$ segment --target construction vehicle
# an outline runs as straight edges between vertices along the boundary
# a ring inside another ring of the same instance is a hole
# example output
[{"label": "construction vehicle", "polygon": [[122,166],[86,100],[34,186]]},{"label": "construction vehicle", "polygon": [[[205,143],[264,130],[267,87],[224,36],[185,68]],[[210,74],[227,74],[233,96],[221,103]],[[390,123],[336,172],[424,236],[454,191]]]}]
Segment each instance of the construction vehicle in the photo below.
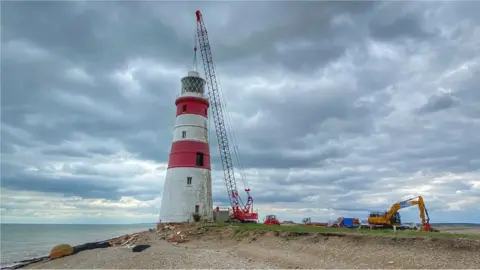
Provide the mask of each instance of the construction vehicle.
[{"label": "construction vehicle", "polygon": [[368,220],[362,220],[359,225],[359,229],[370,229],[371,227],[371,226],[368,222]]},{"label": "construction vehicle", "polygon": [[404,230],[418,230],[417,224],[415,222],[411,222],[409,223],[401,224],[399,228],[397,229]]},{"label": "construction vehicle", "polygon": [[280,221],[277,219],[276,215],[267,215],[264,221],[264,225],[280,225]]},{"label": "construction vehicle", "polygon": [[421,231],[439,231],[431,228],[429,215],[424,203],[423,196],[417,196],[419,197],[409,199],[402,201],[396,203],[391,206],[390,210],[383,212],[371,212],[368,219],[368,223],[372,225],[372,228],[391,228],[394,226],[398,227],[401,226],[401,219],[398,210],[409,207],[414,205],[418,205],[422,224],[420,228]]},{"label": "construction vehicle", "polygon": [[344,228],[342,227],[349,228],[354,228],[360,226],[360,223],[358,218],[351,218],[339,217],[331,226],[331,227],[338,228]]},{"label": "construction vehicle", "polygon": [[[224,173],[226,187],[230,203],[232,207],[231,217],[233,221],[244,223],[257,223],[258,219],[258,214],[253,211],[253,199],[250,194],[250,190],[246,181],[246,177],[241,159],[231,126],[228,113],[226,115],[227,122],[224,121],[224,107],[226,111],[225,101],[222,99],[221,90],[216,76],[215,67],[206,28],[201,13],[198,9],[195,13],[197,22],[196,33],[203,62],[206,83],[207,83],[210,106],[213,116],[216,131],[216,135],[219,147],[220,155]],[[235,178],[234,169],[228,138],[228,130],[232,140],[233,149],[241,174],[247,196],[247,200],[244,204],[238,193],[237,186]],[[197,48],[195,43],[194,50],[194,67],[196,63],[196,56]]]},{"label": "construction vehicle", "polygon": [[312,222],[310,217],[302,219],[302,223],[305,225],[310,226],[322,226],[326,227],[328,224],[329,223],[313,222]]}]

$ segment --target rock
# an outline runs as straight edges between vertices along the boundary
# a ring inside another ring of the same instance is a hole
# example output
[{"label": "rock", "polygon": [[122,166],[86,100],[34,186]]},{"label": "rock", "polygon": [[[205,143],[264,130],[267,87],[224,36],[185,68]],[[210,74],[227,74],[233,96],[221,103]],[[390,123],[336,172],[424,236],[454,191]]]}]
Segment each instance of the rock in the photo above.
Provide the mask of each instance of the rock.
[{"label": "rock", "polygon": [[87,250],[95,249],[100,248],[107,248],[110,246],[111,246],[109,242],[93,242],[91,243],[87,243],[73,247],[73,254],[75,254],[82,251]]},{"label": "rock", "polygon": [[388,264],[394,264],[394,261],[388,261]]},{"label": "rock", "polygon": [[73,252],[73,247],[67,244],[62,244],[55,246],[51,251],[49,257],[50,259],[54,259],[59,258],[65,256],[71,255]]},{"label": "rock", "polygon": [[136,245],[138,246],[134,246],[132,249],[132,252],[141,252],[150,247],[150,245]]}]

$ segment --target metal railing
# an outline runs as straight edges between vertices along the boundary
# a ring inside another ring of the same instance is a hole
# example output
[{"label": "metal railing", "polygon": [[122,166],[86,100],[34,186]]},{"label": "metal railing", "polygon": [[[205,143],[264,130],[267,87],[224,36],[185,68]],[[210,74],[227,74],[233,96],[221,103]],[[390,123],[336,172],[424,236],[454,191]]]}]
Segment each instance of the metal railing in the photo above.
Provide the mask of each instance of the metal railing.
[{"label": "metal railing", "polygon": [[[208,100],[208,96],[206,94],[194,93],[196,94],[191,96],[203,98]],[[177,93],[175,97],[176,99],[180,97],[182,94],[183,93]]]}]

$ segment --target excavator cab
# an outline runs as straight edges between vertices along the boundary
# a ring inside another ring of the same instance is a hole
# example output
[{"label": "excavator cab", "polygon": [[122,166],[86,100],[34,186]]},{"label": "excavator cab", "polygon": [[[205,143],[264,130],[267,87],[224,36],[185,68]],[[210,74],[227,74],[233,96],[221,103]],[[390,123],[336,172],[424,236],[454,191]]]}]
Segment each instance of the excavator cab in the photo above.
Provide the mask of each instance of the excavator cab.
[{"label": "excavator cab", "polygon": [[[400,226],[401,224],[401,219],[400,214],[401,213],[397,212],[390,218],[390,224],[397,226]],[[387,215],[387,213],[384,214]]]},{"label": "excavator cab", "polygon": [[370,224],[376,225],[380,225],[389,228],[387,227],[396,226],[400,226],[401,222],[400,212],[395,212],[390,218],[388,221],[386,220],[388,216],[388,211],[384,211],[386,212],[371,212],[369,216],[368,221]]}]

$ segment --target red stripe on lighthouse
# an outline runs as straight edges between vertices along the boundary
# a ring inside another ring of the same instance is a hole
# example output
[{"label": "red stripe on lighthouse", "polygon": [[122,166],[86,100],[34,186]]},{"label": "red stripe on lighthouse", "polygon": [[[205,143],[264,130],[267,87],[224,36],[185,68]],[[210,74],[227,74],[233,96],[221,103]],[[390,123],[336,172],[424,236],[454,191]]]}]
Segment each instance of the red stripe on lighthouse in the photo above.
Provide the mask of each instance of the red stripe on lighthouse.
[{"label": "red stripe on lighthouse", "polygon": [[187,114],[194,114],[201,115],[205,117],[207,117],[208,107],[209,109],[209,104],[208,100],[201,98],[190,96],[185,96],[177,99],[175,103],[177,107],[177,111],[176,115]]},{"label": "red stripe on lighthouse", "polygon": [[[211,170],[209,149],[209,145],[205,142],[186,140],[182,140],[171,143],[172,145],[169,160],[168,169],[172,168],[181,167],[201,168]],[[197,165],[197,153],[203,153],[203,165]]]}]

